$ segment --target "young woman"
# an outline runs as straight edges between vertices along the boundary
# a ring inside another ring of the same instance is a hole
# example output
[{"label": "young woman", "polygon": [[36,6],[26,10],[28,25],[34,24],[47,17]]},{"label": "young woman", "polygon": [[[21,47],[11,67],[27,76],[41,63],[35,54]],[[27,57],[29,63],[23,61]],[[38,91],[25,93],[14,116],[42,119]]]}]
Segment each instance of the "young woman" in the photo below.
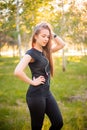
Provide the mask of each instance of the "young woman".
[{"label": "young woman", "polygon": [[[52,31],[48,23],[44,23],[44,22],[37,25],[34,30],[32,38],[32,48],[26,52],[26,53],[23,58],[19,63],[15,69],[14,74],[20,78],[22,80],[29,84],[29,88],[26,95],[26,98],[29,110],[30,110],[31,122],[31,129],[34,130],[41,130],[42,128],[44,117],[45,113],[49,118],[51,123],[49,130],[59,130],[61,129],[63,125],[63,121],[61,113],[57,104],[51,92],[50,91],[50,76],[53,76],[53,71],[52,56],[51,54],[63,48],[65,44],[63,40],[58,36],[54,34],[52,34]],[[32,79],[28,77],[24,71],[24,69],[27,67],[25,66],[29,66],[32,74]],[[52,40],[54,40],[56,46],[52,47]]]}]

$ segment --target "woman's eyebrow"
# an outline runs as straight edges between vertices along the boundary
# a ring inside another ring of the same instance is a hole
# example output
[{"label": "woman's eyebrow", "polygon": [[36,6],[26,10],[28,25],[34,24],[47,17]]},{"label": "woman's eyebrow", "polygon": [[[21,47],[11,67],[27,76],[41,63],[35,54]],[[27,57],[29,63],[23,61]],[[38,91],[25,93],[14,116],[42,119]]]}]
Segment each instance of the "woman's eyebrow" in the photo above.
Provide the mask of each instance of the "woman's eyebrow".
[{"label": "woman's eyebrow", "polygon": [[50,35],[45,34],[41,34],[45,36],[50,37]]}]

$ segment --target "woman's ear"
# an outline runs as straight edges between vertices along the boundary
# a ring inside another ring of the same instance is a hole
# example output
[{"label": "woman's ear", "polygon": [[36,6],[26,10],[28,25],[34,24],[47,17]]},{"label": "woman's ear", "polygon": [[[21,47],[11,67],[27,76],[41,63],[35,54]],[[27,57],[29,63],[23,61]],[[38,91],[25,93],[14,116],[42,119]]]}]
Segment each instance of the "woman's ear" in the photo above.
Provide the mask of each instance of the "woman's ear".
[{"label": "woman's ear", "polygon": [[34,39],[37,40],[37,35],[36,36],[35,34]]},{"label": "woman's ear", "polygon": [[33,42],[35,43],[37,39],[37,36],[35,34],[33,37]]}]

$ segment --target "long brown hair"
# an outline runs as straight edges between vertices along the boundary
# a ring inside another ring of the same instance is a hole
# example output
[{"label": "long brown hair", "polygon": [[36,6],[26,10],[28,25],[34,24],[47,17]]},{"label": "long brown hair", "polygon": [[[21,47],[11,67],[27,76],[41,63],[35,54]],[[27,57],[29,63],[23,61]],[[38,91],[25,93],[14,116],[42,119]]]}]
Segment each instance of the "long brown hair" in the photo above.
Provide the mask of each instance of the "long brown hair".
[{"label": "long brown hair", "polygon": [[49,61],[50,67],[51,76],[53,76],[53,64],[51,51],[51,47],[52,41],[51,43],[52,39],[51,26],[47,23],[46,22],[42,22],[42,23],[37,24],[35,28],[34,29],[34,30],[32,37],[32,41],[31,41],[33,49],[36,42],[35,35],[38,35],[42,29],[47,29],[49,31],[50,37],[49,35],[49,40],[46,46],[44,47],[43,48],[43,52]]}]

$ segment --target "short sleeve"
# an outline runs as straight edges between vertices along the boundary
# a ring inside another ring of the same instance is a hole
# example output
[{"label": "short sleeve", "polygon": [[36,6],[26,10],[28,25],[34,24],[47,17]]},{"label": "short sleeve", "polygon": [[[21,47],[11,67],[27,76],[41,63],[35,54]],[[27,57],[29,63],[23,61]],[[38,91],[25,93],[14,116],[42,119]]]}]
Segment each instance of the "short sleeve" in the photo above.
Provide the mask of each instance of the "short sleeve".
[{"label": "short sleeve", "polygon": [[36,59],[33,49],[31,49],[25,52],[27,53],[24,53],[29,55],[34,59]]}]

